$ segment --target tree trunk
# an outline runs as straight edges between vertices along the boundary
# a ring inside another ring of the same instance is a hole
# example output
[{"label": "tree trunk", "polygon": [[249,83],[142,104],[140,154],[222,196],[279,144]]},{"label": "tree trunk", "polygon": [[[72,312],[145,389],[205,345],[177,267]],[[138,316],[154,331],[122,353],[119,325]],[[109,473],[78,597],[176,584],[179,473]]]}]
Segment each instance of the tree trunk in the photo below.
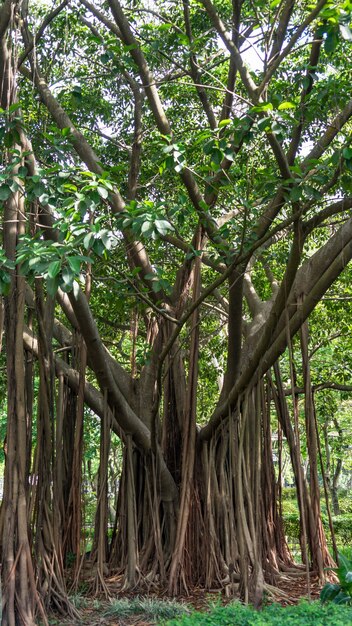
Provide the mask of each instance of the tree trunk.
[{"label": "tree trunk", "polygon": [[309,337],[308,322],[304,321],[300,331],[301,350],[302,356],[305,408],[306,432],[307,445],[309,461],[310,505],[308,513],[309,525],[309,540],[311,555],[313,569],[318,573],[320,580],[324,581],[324,568],[331,567],[335,564],[329,553],[324,529],[322,523],[320,505],[320,489],[318,477],[318,448],[316,427],[315,420],[315,412],[312,388],[308,350],[308,343]]},{"label": "tree trunk", "polygon": [[[29,521],[27,516],[29,475],[28,474],[30,451],[27,446],[30,439],[28,428],[26,410],[26,386],[23,338],[25,303],[25,280],[16,269],[10,272],[11,280],[9,292],[5,299],[5,342],[7,358],[7,419],[6,452],[2,524],[1,532],[2,538],[2,625],[7,626],[14,626],[18,624],[25,626],[33,626],[36,607],[43,609],[37,593],[29,539]],[[16,251],[19,236],[24,233],[25,217],[24,197],[19,191],[14,191],[4,203],[3,238],[5,252],[8,259],[15,261]],[[2,78],[0,88],[0,105],[5,111],[16,102],[15,63],[12,55],[11,26],[9,15],[8,32],[5,26],[0,44],[0,74]],[[12,154],[10,148],[5,158],[15,181],[19,165],[15,157],[12,167]],[[20,146],[14,144],[11,148],[20,152]]]}]

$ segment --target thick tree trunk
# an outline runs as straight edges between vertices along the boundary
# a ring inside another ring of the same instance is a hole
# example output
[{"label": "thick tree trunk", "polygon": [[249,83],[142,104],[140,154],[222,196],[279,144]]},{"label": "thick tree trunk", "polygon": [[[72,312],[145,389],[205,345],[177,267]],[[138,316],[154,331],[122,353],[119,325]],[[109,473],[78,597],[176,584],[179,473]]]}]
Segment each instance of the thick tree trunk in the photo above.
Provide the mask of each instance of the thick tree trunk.
[{"label": "thick tree trunk", "polygon": [[[34,626],[34,616],[36,605],[39,601],[36,589],[29,539],[29,528],[27,515],[29,478],[28,471],[28,456],[31,452],[27,450],[28,434],[26,419],[24,359],[23,336],[24,308],[24,278],[13,271],[11,278],[11,287],[9,295],[5,300],[5,316],[7,367],[8,399],[6,446],[7,450],[6,456],[3,506],[4,514],[2,532],[2,557],[3,601],[2,622],[3,626],[14,626],[18,624],[25,626]],[[14,250],[22,221],[19,217],[23,210],[20,206],[19,194],[14,194],[6,203],[4,218],[4,236],[5,248],[8,258],[14,258]],[[17,228],[13,228],[13,223],[17,224]]]},{"label": "thick tree trunk", "polygon": [[[29,537],[29,522],[27,514],[28,505],[29,465],[30,451],[28,447],[29,437],[26,410],[26,387],[23,338],[25,301],[25,280],[16,269],[11,271],[11,281],[9,294],[5,299],[5,342],[7,358],[7,419],[6,454],[2,524],[2,622],[3,626],[14,626],[18,624],[25,626],[33,626],[36,607],[41,605],[36,589]],[[6,111],[16,100],[15,68],[12,53],[11,31],[10,13],[2,25],[4,29],[0,43],[0,105]],[[3,240],[5,252],[8,259],[15,261],[18,238],[24,231],[25,208],[22,194],[16,190],[4,204],[3,229]],[[12,168],[12,175],[15,180],[19,165],[15,162]],[[6,156],[8,164],[11,168],[11,154],[10,149]],[[13,145],[14,149],[20,150],[19,145]],[[1,18],[6,18],[2,11]],[[12,9],[16,8],[15,2]]]}]

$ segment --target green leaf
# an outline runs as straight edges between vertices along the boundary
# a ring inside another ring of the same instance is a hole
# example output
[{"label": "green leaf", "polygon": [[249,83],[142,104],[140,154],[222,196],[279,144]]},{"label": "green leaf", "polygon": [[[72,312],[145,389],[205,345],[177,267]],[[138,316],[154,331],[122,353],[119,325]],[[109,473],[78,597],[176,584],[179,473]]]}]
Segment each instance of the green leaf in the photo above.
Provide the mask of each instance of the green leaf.
[{"label": "green leaf", "polygon": [[62,275],[63,283],[62,287],[64,291],[68,291],[71,290],[73,281],[74,279],[74,275],[70,268],[66,267],[63,270]]},{"label": "green leaf", "polygon": [[97,190],[99,194],[103,199],[107,199],[108,197],[108,191],[105,187],[99,186],[98,185]]},{"label": "green leaf", "polygon": [[20,137],[18,132],[16,129],[12,129],[12,130],[8,132],[5,134],[3,139],[5,147],[10,148],[15,144],[20,142]]},{"label": "green leaf", "polygon": [[351,568],[352,564],[348,558],[343,554],[339,553],[338,558],[338,562],[339,568],[338,568],[344,575],[344,577]]},{"label": "green leaf", "polygon": [[158,280],[154,280],[152,283],[152,289],[154,293],[157,293],[160,289],[161,288],[160,284]]},{"label": "green leaf", "polygon": [[326,53],[328,54],[334,51],[338,43],[338,36],[336,31],[332,29],[328,34],[326,39],[324,43],[324,48]]},{"label": "green leaf", "polygon": [[292,202],[296,202],[297,201],[301,198],[302,194],[302,188],[300,187],[292,187],[294,188],[290,189],[289,195]]},{"label": "green leaf", "polygon": [[95,239],[95,237],[94,233],[90,232],[84,237],[83,244],[86,250],[89,250],[93,244]]},{"label": "green leaf", "polygon": [[59,286],[59,276],[56,276],[52,278],[48,278],[46,281],[46,285],[47,291],[50,296],[54,298],[58,290]]},{"label": "green leaf", "polygon": [[59,273],[61,269],[61,261],[57,260],[50,263],[48,267],[48,274],[49,278],[55,278]]},{"label": "green leaf", "polygon": [[139,47],[138,46],[137,43],[135,43],[128,45],[124,45],[123,48],[124,51],[127,52],[135,49]]},{"label": "green leaf", "polygon": [[262,131],[266,131],[271,130],[271,127],[272,119],[268,117],[264,117],[264,118],[259,120],[257,124],[259,129]]},{"label": "green leaf", "polygon": [[0,188],[0,200],[6,200],[10,197],[11,193],[11,190],[9,186],[7,185],[2,185]]},{"label": "green leaf", "polygon": [[352,159],[352,149],[351,147],[347,147],[343,149],[342,154],[345,159],[348,160]]},{"label": "green leaf", "polygon": [[111,249],[113,243],[113,239],[112,234],[108,231],[106,230],[102,233],[101,238],[101,239],[106,249],[109,250]]},{"label": "green leaf", "polygon": [[13,103],[15,104],[11,104],[8,109],[9,113],[12,113],[16,111],[20,108],[20,104],[18,103]]},{"label": "green leaf", "polygon": [[106,64],[113,58],[113,54],[111,51],[107,51],[100,55],[99,59],[101,63]]},{"label": "green leaf", "polygon": [[37,256],[29,259],[28,264],[29,268],[33,270],[37,270],[41,263],[41,258]]},{"label": "green leaf", "polygon": [[327,583],[322,590],[320,595],[320,599],[322,603],[328,602],[333,600],[338,594],[340,591],[340,585],[337,584]]},{"label": "green leaf", "polygon": [[152,230],[153,225],[152,222],[148,221],[144,221],[141,228],[141,233],[144,234],[151,232]]},{"label": "green leaf", "polygon": [[279,111],[283,110],[296,108],[296,105],[293,103],[289,101],[284,101],[279,104],[278,109]]},{"label": "green leaf", "polygon": [[221,120],[218,126],[218,128],[222,128],[229,125],[230,123],[231,125],[231,120],[229,119],[225,119]]},{"label": "green leaf", "polygon": [[221,164],[223,158],[223,154],[220,149],[217,148],[211,152],[211,162],[215,164],[217,166]]},{"label": "green leaf", "polygon": [[157,219],[156,221],[155,219],[155,226],[157,230],[159,233],[164,235],[168,230],[173,230],[173,227],[169,222],[165,220],[161,220]]},{"label": "green leaf", "polygon": [[5,271],[4,270],[0,270],[0,295],[6,296],[9,293],[11,285],[11,278],[9,274]]},{"label": "green leaf", "polygon": [[0,278],[0,295],[2,296],[6,296],[9,294],[10,288],[10,284],[4,282],[2,278]]},{"label": "green leaf", "polygon": [[273,105],[271,102],[267,102],[253,107],[251,108],[251,112],[254,113],[266,112],[267,111],[273,110]]},{"label": "green leaf", "polygon": [[25,178],[27,176],[28,172],[28,171],[27,167],[23,166],[20,166],[18,170],[18,176],[21,178]]},{"label": "green leaf", "polygon": [[227,147],[224,152],[224,155],[228,161],[234,161],[236,156],[234,151],[232,147]]},{"label": "green leaf", "polygon": [[350,595],[341,590],[338,595],[337,594],[333,600],[334,603],[340,605],[347,605],[352,604],[352,599]]},{"label": "green leaf", "polygon": [[46,190],[46,188],[44,184],[40,182],[41,183],[36,183],[33,188],[33,191],[34,193],[38,198],[44,194]]},{"label": "green leaf", "polygon": [[79,274],[81,267],[81,257],[77,256],[70,256],[72,257],[67,257],[67,260],[70,267],[75,274]]}]

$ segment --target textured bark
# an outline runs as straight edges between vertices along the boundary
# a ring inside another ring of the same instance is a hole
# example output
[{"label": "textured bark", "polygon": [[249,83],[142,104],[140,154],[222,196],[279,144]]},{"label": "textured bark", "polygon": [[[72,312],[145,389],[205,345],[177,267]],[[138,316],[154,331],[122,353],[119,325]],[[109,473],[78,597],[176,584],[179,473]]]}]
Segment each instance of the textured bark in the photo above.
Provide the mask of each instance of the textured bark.
[{"label": "textured bark", "polygon": [[333,566],[333,561],[330,556],[322,523],[320,505],[320,489],[318,477],[318,447],[311,379],[308,351],[309,330],[307,321],[305,321],[301,328],[300,335],[303,370],[303,376],[305,392],[305,411],[307,443],[309,462],[310,504],[309,513],[309,536],[308,534],[313,569],[317,571],[320,579],[324,581],[324,568]]},{"label": "textured bark", "polygon": [[[30,451],[26,448],[29,440],[26,416],[26,384],[24,362],[23,332],[25,300],[24,279],[16,270],[11,270],[10,292],[5,299],[5,343],[7,358],[7,416],[6,455],[2,523],[1,531],[2,539],[2,622],[3,626],[14,626],[18,624],[25,626],[34,626],[35,606],[41,606],[36,589],[29,539],[29,527],[27,515],[29,478],[28,473]],[[17,7],[17,2],[5,2],[0,11],[0,74],[2,78],[0,88],[0,105],[5,110],[16,101],[16,87],[13,55],[12,54],[12,16]],[[24,232],[24,200],[19,192],[13,192],[4,204],[3,227],[3,244],[8,259],[15,260],[16,248],[19,235]],[[11,166],[11,157],[9,151],[5,156],[5,162]],[[14,163],[11,174],[16,177],[18,165]]]}]

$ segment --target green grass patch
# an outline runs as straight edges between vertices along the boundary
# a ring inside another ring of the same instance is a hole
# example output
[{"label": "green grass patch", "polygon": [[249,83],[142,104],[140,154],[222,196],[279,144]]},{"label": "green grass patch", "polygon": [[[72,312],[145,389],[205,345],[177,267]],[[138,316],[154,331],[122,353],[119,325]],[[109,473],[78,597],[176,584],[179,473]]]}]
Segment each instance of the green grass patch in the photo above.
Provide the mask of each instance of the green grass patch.
[{"label": "green grass patch", "polygon": [[319,602],[308,603],[304,601],[298,605],[285,607],[275,604],[266,607],[261,611],[256,611],[251,607],[242,605],[238,601],[223,607],[219,606],[207,613],[196,612],[167,622],[167,626],[265,626],[269,625],[274,626],[352,626],[352,608],[330,604],[324,606]]},{"label": "green grass patch", "polygon": [[120,619],[124,619],[137,614],[143,615],[144,618],[155,622],[160,621],[164,622],[173,618],[178,618],[190,612],[190,608],[186,604],[172,600],[160,600],[156,598],[150,598],[138,597],[131,599],[123,598],[111,600],[109,606],[104,612],[104,617]]}]

